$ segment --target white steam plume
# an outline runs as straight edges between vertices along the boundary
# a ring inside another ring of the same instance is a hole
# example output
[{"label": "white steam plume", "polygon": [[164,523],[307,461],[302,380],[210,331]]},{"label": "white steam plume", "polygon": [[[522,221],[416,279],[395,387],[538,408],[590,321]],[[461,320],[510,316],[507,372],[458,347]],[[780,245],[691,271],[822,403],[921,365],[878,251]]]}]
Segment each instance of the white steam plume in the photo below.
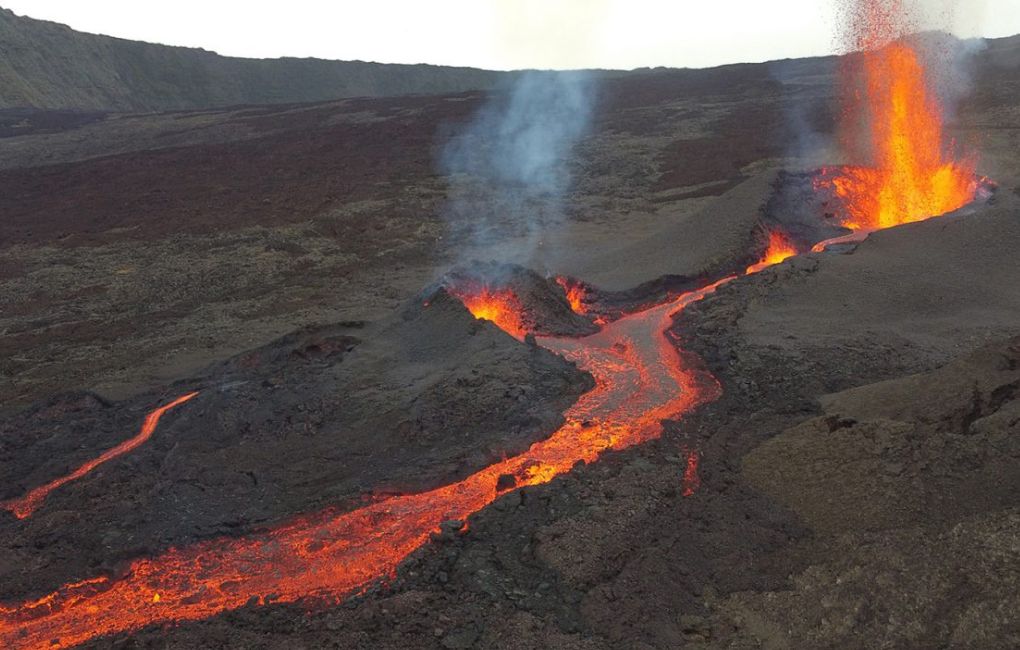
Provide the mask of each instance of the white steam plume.
[{"label": "white steam plume", "polygon": [[501,255],[505,260],[525,264],[530,261],[543,236],[563,222],[565,201],[572,185],[571,160],[574,148],[590,129],[594,102],[594,76],[587,72],[526,72],[516,76],[508,87],[497,91],[467,124],[457,129],[441,152],[440,167],[449,180],[449,201],[445,210],[458,243],[471,247],[483,247],[501,243]]}]

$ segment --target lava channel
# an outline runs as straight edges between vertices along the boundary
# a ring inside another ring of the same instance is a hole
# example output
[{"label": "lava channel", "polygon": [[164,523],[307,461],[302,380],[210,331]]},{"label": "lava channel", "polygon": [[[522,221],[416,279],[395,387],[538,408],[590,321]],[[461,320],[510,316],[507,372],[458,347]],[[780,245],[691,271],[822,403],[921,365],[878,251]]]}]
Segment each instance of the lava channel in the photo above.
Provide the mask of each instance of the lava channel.
[{"label": "lava channel", "polygon": [[69,482],[80,479],[101,465],[113,459],[136,449],[151,437],[162,416],[169,410],[188,401],[198,395],[197,391],[184,395],[150,412],[146,417],[138,434],[103,453],[99,456],[86,462],[72,472],[31,490],[22,497],[0,503],[0,507],[12,513],[17,519],[24,519],[30,516],[42,503],[50,493]]},{"label": "lava channel", "polygon": [[665,333],[677,313],[737,276],[731,276],[606,325],[600,332],[580,339],[539,337],[540,344],[566,357],[594,375],[596,385],[565,413],[565,423],[548,438],[533,445],[526,453],[504,460],[457,482],[428,492],[387,498],[339,515],[334,510],[300,516],[264,534],[211,540],[135,561],[119,575],[99,577],[67,585],[34,601],[0,606],[0,645],[10,648],[67,648],[101,636],[129,632],[154,624],[203,619],[253,603],[308,601],[338,602],[376,580],[393,575],[400,562],[428,541],[444,520],[464,520],[510,490],[548,482],[580,462],[591,463],[605,450],[626,448],[658,437],[663,419],[676,417],[719,397],[722,388],[691,354],[679,353]]}]

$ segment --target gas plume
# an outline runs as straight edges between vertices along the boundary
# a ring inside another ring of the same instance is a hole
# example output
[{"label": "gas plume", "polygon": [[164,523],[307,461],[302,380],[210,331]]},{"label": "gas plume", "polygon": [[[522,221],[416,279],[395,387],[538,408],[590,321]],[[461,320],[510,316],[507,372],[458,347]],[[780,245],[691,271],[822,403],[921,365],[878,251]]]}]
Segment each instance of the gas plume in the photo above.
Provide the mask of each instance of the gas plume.
[{"label": "gas plume", "polygon": [[509,87],[496,92],[468,123],[455,130],[440,155],[439,167],[449,180],[449,201],[445,210],[453,235],[464,250],[501,244],[500,254],[505,260],[527,265],[543,237],[563,221],[566,198],[572,185],[571,153],[591,127],[595,90],[593,74],[583,72],[526,72],[516,77]]}]

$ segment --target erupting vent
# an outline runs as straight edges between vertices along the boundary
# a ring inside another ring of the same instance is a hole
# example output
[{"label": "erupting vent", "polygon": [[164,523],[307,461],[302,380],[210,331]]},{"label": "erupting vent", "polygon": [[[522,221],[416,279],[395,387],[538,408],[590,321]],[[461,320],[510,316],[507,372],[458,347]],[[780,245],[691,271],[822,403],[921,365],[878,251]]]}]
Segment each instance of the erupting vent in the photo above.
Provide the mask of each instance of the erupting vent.
[{"label": "erupting vent", "polygon": [[565,277],[557,277],[556,281],[564,290],[567,300],[570,305],[572,310],[577,314],[584,314],[588,313],[588,307],[583,303],[587,293],[583,284]]},{"label": "erupting vent", "polygon": [[763,258],[757,263],[748,267],[746,271],[747,274],[752,274],[762,270],[770,266],[781,263],[785,260],[798,254],[798,250],[782,232],[774,230],[769,232],[769,243]]},{"label": "erupting vent", "polygon": [[517,295],[508,289],[494,289],[487,286],[483,286],[473,290],[468,290],[453,288],[449,289],[465,306],[475,318],[489,321],[516,338],[522,340],[528,332],[523,320],[523,308]]},{"label": "erupting vent", "polygon": [[[817,182],[818,187],[829,190],[844,203],[845,215],[842,225],[855,231],[867,232],[942,215],[960,208],[974,200],[981,181],[975,175],[976,164],[974,155],[956,156],[954,141],[947,142],[943,129],[944,111],[933,88],[931,78],[917,49],[901,39],[910,26],[900,2],[881,2],[860,0],[850,40],[861,55],[844,65],[844,148],[854,159],[873,161],[867,166],[850,166],[824,169]],[[867,137],[861,137],[860,125],[866,125]]]}]

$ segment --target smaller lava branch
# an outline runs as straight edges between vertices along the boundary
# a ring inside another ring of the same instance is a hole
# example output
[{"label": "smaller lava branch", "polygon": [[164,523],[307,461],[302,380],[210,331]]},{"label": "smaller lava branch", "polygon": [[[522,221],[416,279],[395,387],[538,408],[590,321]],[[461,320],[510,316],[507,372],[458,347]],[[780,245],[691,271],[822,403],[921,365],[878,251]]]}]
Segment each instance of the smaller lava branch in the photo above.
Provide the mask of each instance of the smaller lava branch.
[{"label": "smaller lava branch", "polygon": [[682,478],[682,495],[685,497],[693,496],[701,484],[699,469],[701,453],[697,450],[691,450],[683,449],[686,456],[685,466]]},{"label": "smaller lava branch", "polygon": [[137,448],[149,439],[155,430],[161,417],[169,410],[194,398],[199,392],[190,392],[150,412],[146,417],[138,434],[103,453],[99,456],[86,462],[72,472],[43,485],[33,489],[21,498],[0,503],[0,507],[9,511],[19,519],[26,519],[38,508],[50,493],[69,482],[80,479],[104,463],[123,455]]}]

